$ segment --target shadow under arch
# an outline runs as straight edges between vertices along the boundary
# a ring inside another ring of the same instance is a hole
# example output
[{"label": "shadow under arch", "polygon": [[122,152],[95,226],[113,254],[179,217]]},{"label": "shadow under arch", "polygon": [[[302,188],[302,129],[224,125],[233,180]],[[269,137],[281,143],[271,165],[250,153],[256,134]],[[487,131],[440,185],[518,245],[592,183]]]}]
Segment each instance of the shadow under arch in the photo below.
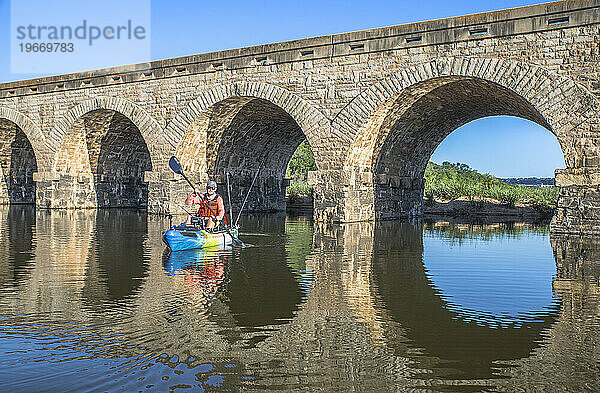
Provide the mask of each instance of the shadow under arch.
[{"label": "shadow under arch", "polygon": [[326,153],[321,147],[321,130],[330,127],[330,122],[321,112],[300,97],[283,88],[275,85],[257,82],[239,82],[239,83],[220,85],[201,92],[197,98],[190,102],[170,121],[165,130],[166,139],[173,145],[173,151],[177,149],[185,135],[201,115],[218,103],[229,99],[252,98],[265,100],[281,108],[290,115],[303,131],[313,150],[319,169],[323,166],[321,159]]},{"label": "shadow under arch", "polygon": [[143,109],[130,101],[117,97],[98,96],[80,103],[66,112],[62,118],[58,119],[55,126],[48,135],[46,144],[51,153],[56,154],[60,148],[64,145],[64,138],[68,136],[74,125],[81,117],[87,113],[99,110],[103,110],[117,112],[121,114],[131,121],[139,130],[145,142],[150,146],[154,146],[154,141],[162,135],[159,123]]},{"label": "shadow under arch", "polygon": [[230,309],[237,326],[248,329],[285,324],[289,322],[294,316],[304,299],[304,294],[294,268],[288,264],[290,251],[286,246],[289,239],[286,235],[286,223],[284,214],[264,216],[259,220],[245,220],[244,225],[245,231],[252,233],[268,233],[269,237],[261,236],[246,236],[247,241],[253,245],[241,250],[239,256],[239,260],[230,266],[228,285],[222,295],[221,299]]},{"label": "shadow under arch", "polygon": [[[258,177],[246,206],[249,211],[285,211],[285,189],[287,185],[284,179],[287,165],[297,147],[306,139],[314,139],[314,130],[305,133],[295,118],[282,107],[267,99],[254,96],[237,96],[226,98],[198,113],[182,134],[175,154],[195,182],[204,182],[210,179],[217,181],[220,190],[224,190],[228,173],[232,187],[232,203],[239,208],[258,170]],[[185,184],[177,192],[186,193]],[[320,165],[317,152],[314,160]]]},{"label": "shadow under arch", "polygon": [[38,171],[38,166],[35,152],[29,139],[23,130],[16,123],[0,117],[0,176],[2,180],[0,183],[0,204],[35,204],[36,188],[33,178],[33,174]]},{"label": "shadow under arch", "polygon": [[55,157],[54,170],[61,178],[61,195],[54,201],[59,207],[82,208],[99,208],[112,207],[145,209],[148,204],[148,183],[144,181],[144,172],[153,170],[151,156],[143,136],[131,119],[119,112],[109,109],[94,109],[84,114],[72,123],[70,128],[63,138]]},{"label": "shadow under arch", "polygon": [[[406,331],[400,336],[408,337],[409,341],[393,339],[399,335],[387,329],[386,336],[393,338],[387,341],[387,345],[402,354],[406,354],[407,346],[411,347],[424,348],[425,352],[417,357],[433,356],[440,359],[442,366],[454,371],[445,376],[451,378],[463,378],[474,379],[494,377],[493,368],[500,365],[492,363],[499,360],[513,360],[529,356],[533,350],[541,345],[542,332],[550,328],[559,317],[560,309],[558,305],[550,306],[544,314],[539,313],[533,321],[524,320],[519,323],[491,326],[464,319],[448,305],[427,275],[423,259],[423,233],[422,226],[408,223],[384,223],[375,232],[373,267],[374,285],[388,315]],[[390,243],[390,237],[397,240]]]}]

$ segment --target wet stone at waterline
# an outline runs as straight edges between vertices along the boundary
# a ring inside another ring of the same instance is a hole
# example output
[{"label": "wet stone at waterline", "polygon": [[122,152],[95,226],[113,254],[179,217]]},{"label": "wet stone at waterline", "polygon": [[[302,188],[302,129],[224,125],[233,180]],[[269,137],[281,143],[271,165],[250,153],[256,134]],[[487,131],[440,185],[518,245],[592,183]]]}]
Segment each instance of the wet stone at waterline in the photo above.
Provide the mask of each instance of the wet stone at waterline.
[{"label": "wet stone at waterline", "polygon": [[600,243],[587,239],[550,236],[548,227],[525,224],[467,225],[432,222],[421,224],[391,222],[375,225],[367,223],[322,228],[303,216],[259,215],[242,219],[242,238],[248,247],[234,250],[169,252],[159,238],[169,222],[134,211],[35,211],[31,206],[0,207],[0,382],[8,391],[78,391],[257,390],[267,388],[276,390],[385,391],[425,387],[449,391],[581,391],[599,389],[598,377],[600,325],[598,292]]}]

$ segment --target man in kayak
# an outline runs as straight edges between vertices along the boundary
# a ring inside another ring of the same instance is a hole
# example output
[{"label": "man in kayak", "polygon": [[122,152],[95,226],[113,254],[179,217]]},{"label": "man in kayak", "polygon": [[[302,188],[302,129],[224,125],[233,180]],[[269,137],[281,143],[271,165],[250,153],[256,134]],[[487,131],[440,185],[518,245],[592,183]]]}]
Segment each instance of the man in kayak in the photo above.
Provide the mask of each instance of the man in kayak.
[{"label": "man in kayak", "polygon": [[[198,209],[197,216],[201,217],[204,223],[204,227],[208,229],[212,229],[218,226],[223,220],[226,226],[226,224],[223,198],[216,192],[217,186],[216,181],[208,181],[206,188],[207,192],[202,195],[196,190],[191,194],[190,194],[186,200],[186,205],[198,205]],[[188,217],[187,225],[191,224],[191,217]]]}]

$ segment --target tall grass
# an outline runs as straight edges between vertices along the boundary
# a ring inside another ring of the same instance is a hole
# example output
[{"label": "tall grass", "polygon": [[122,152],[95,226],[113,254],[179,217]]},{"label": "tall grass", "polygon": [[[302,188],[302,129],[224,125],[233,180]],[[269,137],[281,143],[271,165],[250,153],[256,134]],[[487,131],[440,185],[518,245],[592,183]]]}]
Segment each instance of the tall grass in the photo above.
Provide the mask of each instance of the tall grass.
[{"label": "tall grass", "polygon": [[429,162],[425,172],[425,188],[424,195],[426,203],[432,203],[435,199],[444,200],[453,200],[464,196],[475,201],[487,198],[495,200],[509,207],[514,207],[516,203],[529,204],[541,208],[555,208],[558,197],[558,187],[527,187],[510,185],[488,174],[481,174],[464,164],[454,164],[445,162],[441,165]]}]

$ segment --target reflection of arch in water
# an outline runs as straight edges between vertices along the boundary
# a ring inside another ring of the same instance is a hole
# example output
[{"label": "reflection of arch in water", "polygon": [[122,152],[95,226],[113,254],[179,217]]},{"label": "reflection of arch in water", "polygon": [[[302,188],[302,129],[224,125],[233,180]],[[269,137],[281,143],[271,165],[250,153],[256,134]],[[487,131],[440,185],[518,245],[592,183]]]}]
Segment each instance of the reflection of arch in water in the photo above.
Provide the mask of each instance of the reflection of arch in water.
[{"label": "reflection of arch in water", "polygon": [[[558,316],[558,307],[552,307],[544,314],[538,314],[537,320],[525,321],[518,325],[494,328],[461,319],[460,315],[450,309],[447,303],[433,286],[425,271],[423,259],[422,227],[405,223],[397,226],[385,225],[376,232],[373,263],[374,283],[389,315],[406,329],[412,347],[424,348],[426,355],[436,356],[442,361],[450,363],[449,367],[459,372],[458,377],[479,378],[493,377],[492,363],[497,360],[511,360],[526,357],[540,345],[542,331],[550,327]],[[406,343],[388,341],[388,345],[401,351],[405,351]],[[390,337],[394,337],[394,332],[388,332]]]},{"label": "reflection of arch in water", "polygon": [[10,284],[16,285],[21,281],[22,277],[27,272],[27,267],[33,260],[33,255],[35,246],[33,230],[35,223],[35,210],[33,206],[24,206],[0,206],[0,287]]},{"label": "reflection of arch in water", "polygon": [[[230,343],[245,340],[250,347],[265,339],[277,330],[276,326],[289,323],[305,299],[308,289],[302,286],[307,283],[309,278],[303,275],[302,265],[311,250],[312,238],[312,224],[308,222],[289,223],[283,214],[262,216],[260,220],[247,220],[241,224],[247,232],[241,236],[250,247],[239,250],[220,251],[192,250],[185,252],[163,252],[163,270],[180,289],[195,312],[206,316],[219,327],[218,333]],[[170,307],[170,318],[181,318],[181,311]],[[249,337],[247,332],[254,332]]]},{"label": "reflection of arch in water", "polygon": [[556,271],[552,250],[547,244],[548,225],[540,226],[523,223],[499,223],[490,225],[452,224],[438,222],[434,225],[427,225],[423,233],[425,269],[432,285],[440,290],[440,294],[446,302],[446,307],[453,309],[462,320],[473,320],[490,327],[507,325],[513,327],[536,316],[538,312],[547,313],[548,306],[553,307],[557,302],[551,283]]},{"label": "reflection of arch in water", "polygon": [[227,288],[224,301],[229,306],[238,326],[251,327],[257,327],[287,323],[295,314],[303,300],[303,295],[297,277],[287,264],[288,256],[286,251],[285,218],[282,214],[266,217],[258,222],[255,228],[245,227],[247,231],[274,234],[268,237],[260,236],[252,237],[249,241],[254,246],[242,249],[239,256],[240,260],[231,266],[230,283]]},{"label": "reflection of arch in water", "polygon": [[287,264],[299,282],[301,289],[306,296],[309,293],[314,280],[313,273],[307,266],[307,261],[313,249],[313,242],[314,228],[311,220],[306,217],[299,216],[294,219],[286,216],[285,225],[286,242],[285,245]]},{"label": "reflection of arch in water", "polygon": [[97,211],[95,234],[91,244],[91,249],[83,292],[84,301],[90,305],[98,305],[113,302],[123,301],[131,297],[137,290],[143,281],[139,278],[145,277],[148,269],[148,259],[144,252],[144,246],[147,235],[147,218],[145,214],[130,210],[110,210]]}]

